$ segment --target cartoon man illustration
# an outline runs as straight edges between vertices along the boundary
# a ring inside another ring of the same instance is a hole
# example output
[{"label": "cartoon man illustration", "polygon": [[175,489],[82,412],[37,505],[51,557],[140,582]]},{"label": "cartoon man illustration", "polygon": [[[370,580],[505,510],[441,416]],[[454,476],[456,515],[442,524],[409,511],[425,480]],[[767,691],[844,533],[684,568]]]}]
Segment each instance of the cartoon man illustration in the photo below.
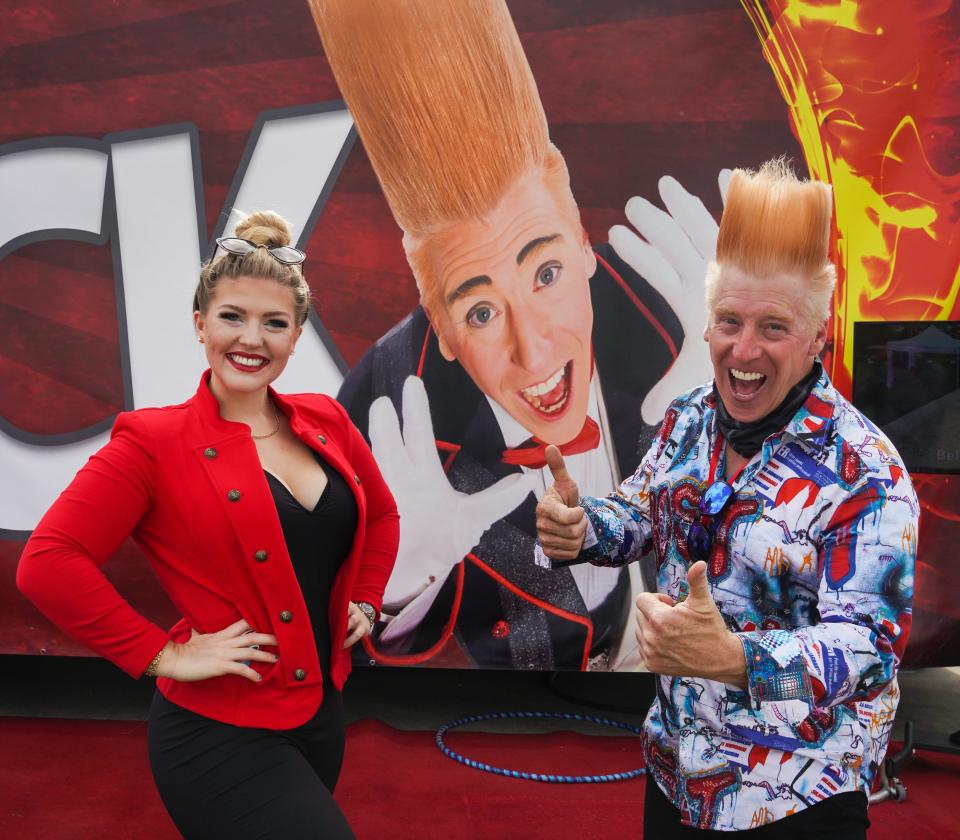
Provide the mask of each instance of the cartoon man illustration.
[{"label": "cartoon man illustration", "polygon": [[539,95],[506,5],[500,0],[312,0],[326,54],[398,225],[422,304],[372,347],[343,383],[339,398],[366,435],[401,512],[401,545],[376,636],[366,654],[387,663],[519,669],[604,669],[629,663],[628,620],[633,592],[643,588],[637,571],[580,566],[549,571],[533,564],[536,500],[552,482],[543,454],[546,444],[558,444],[582,492],[608,493],[634,467],[644,437],[671,397],[710,375],[701,340],[703,268],[715,249],[716,225],[702,204],[669,178],[660,187],[670,215],[635,197],[627,214],[646,239],[619,225],[611,231],[611,243],[592,247],[583,228],[564,159],[551,141]]}]

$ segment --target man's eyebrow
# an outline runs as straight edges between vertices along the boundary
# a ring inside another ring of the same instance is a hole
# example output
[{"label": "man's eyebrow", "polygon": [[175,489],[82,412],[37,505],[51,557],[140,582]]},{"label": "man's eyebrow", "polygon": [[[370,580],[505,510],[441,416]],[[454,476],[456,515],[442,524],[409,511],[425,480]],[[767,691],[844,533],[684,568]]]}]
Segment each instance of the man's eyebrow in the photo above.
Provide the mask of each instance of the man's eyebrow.
[{"label": "man's eyebrow", "polygon": [[[493,285],[490,277],[486,275],[478,275],[467,280],[455,288],[446,298],[446,304],[449,306],[472,289],[481,285]],[[521,265],[529,255],[545,245],[562,238],[562,234],[556,233],[549,235],[535,238],[523,246],[518,253],[516,259],[517,265]]]},{"label": "man's eyebrow", "polygon": [[446,297],[446,305],[450,305],[475,287],[483,285],[492,285],[492,281],[490,277],[486,275],[478,275],[465,281],[458,286]]},{"label": "man's eyebrow", "polygon": [[526,258],[532,253],[541,247],[563,237],[559,232],[551,235],[535,238],[522,247],[518,253],[516,259],[517,265],[521,265]]}]

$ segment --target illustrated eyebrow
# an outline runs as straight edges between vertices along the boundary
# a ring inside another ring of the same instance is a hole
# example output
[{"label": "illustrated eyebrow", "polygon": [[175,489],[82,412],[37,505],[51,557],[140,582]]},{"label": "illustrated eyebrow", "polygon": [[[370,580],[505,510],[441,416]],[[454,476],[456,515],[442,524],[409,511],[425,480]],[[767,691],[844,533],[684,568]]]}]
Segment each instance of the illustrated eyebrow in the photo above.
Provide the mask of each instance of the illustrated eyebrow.
[{"label": "illustrated eyebrow", "polygon": [[[477,286],[486,285],[493,285],[490,277],[486,275],[478,275],[465,281],[455,288],[445,299],[448,306]],[[521,265],[527,257],[545,245],[562,238],[562,234],[556,233],[549,235],[535,238],[523,246],[518,253],[516,259],[517,265]]]},{"label": "illustrated eyebrow", "polygon": [[478,286],[485,285],[492,285],[492,281],[490,277],[486,275],[478,275],[465,281],[458,286],[446,297],[446,304],[449,306],[472,289]]},{"label": "illustrated eyebrow", "polygon": [[529,255],[545,245],[562,238],[562,234],[556,233],[551,235],[535,238],[522,247],[518,253],[516,259],[517,265],[521,265]]}]

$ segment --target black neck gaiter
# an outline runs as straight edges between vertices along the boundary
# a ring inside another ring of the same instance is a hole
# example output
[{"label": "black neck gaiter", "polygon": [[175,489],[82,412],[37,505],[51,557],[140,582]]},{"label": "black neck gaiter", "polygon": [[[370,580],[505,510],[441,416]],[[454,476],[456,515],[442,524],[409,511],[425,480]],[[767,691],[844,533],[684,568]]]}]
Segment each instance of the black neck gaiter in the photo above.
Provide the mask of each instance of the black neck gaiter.
[{"label": "black neck gaiter", "polygon": [[730,446],[741,456],[749,459],[759,452],[765,439],[786,426],[804,403],[823,372],[822,365],[818,358],[814,360],[811,372],[792,388],[778,407],[760,420],[748,423],[735,420],[728,413],[714,384],[714,396],[716,403],[716,422],[721,433]]}]

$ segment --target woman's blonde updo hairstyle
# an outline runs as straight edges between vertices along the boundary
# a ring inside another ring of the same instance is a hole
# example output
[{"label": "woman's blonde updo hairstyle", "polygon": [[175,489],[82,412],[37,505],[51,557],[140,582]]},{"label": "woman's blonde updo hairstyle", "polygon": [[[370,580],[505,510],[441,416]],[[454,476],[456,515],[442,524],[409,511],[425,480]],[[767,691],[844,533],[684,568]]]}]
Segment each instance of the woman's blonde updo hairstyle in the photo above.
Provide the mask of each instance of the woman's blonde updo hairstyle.
[{"label": "woman's blonde updo hairstyle", "polygon": [[[294,300],[294,309],[297,326],[302,326],[308,315],[311,297],[311,292],[302,272],[302,265],[286,265],[277,260],[264,248],[259,248],[247,254],[238,255],[219,249],[214,259],[202,266],[193,302],[193,310],[205,314],[221,278],[253,277],[273,280],[291,290]],[[246,216],[236,225],[234,236],[267,247],[287,246],[291,244],[291,234],[288,222],[274,211],[257,211]]]}]

